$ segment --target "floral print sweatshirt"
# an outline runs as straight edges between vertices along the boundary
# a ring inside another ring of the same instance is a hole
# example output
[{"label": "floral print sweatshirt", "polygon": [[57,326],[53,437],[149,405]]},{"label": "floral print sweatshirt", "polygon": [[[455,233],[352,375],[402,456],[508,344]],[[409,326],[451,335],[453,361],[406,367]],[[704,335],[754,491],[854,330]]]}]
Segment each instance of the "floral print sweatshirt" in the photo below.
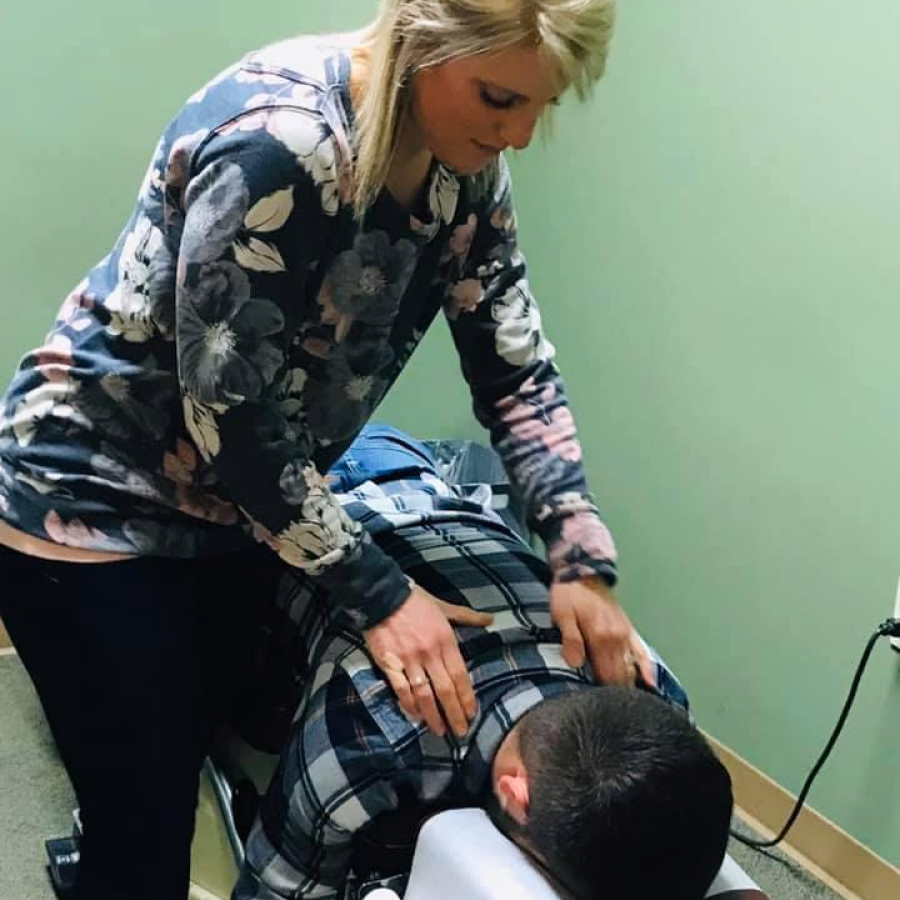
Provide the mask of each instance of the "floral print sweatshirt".
[{"label": "floral print sweatshirt", "polygon": [[448,320],[478,419],[487,429],[543,541],[557,578],[567,580],[595,573],[614,583],[614,545],[587,491],[574,424],[518,248],[508,169],[502,160],[489,175],[463,179],[435,161],[421,208],[409,213],[384,190],[360,224],[352,210],[356,126],[349,90],[348,37],[295,38],[250,54],[190,98],[163,135],[150,164],[132,215],[113,249],[67,297],[43,346],[24,356],[0,406],[0,516],[32,536],[70,546],[140,555],[213,557],[262,539],[287,562],[339,594],[362,628],[383,620],[409,595],[409,586],[400,569],[337,504],[323,475],[358,433],[408,360],[440,309]]}]

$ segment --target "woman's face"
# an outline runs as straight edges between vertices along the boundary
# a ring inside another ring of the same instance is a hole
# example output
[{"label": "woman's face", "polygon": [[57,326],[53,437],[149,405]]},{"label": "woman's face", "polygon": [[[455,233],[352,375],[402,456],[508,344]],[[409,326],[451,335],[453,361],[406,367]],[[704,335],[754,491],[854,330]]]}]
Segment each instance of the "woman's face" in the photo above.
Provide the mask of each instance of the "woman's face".
[{"label": "woman's face", "polygon": [[554,70],[536,47],[516,46],[495,52],[465,57],[419,71],[413,78],[412,118],[419,137],[438,160],[461,175],[473,175],[485,168],[505,148],[525,149],[530,142],[537,122],[548,104],[555,102],[563,88]]}]

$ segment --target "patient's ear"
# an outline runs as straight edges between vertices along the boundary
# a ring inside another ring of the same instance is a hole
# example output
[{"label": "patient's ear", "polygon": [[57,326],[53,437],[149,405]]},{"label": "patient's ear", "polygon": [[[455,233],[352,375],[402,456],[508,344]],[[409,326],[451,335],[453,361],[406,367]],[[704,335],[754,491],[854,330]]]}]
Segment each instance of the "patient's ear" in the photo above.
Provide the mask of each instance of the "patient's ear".
[{"label": "patient's ear", "polygon": [[521,761],[517,766],[500,775],[495,782],[495,791],[502,810],[520,826],[527,824],[529,805],[529,789],[527,773]]}]

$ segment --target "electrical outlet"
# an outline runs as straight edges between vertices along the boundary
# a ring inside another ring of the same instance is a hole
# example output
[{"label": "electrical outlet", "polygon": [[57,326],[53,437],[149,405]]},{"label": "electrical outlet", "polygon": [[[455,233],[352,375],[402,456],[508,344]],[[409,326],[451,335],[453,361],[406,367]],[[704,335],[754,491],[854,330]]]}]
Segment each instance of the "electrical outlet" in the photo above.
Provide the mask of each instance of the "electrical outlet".
[{"label": "electrical outlet", "polygon": [[[900,581],[898,581],[897,591],[895,595],[895,599],[893,617],[900,620]],[[900,652],[900,638],[890,638],[890,644],[895,651]]]}]

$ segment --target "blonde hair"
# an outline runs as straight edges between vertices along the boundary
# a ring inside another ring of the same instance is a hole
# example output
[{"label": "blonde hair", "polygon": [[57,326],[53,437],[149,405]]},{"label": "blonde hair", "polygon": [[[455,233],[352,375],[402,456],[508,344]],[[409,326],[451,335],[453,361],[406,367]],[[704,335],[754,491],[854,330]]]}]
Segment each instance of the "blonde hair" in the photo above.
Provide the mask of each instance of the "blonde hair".
[{"label": "blonde hair", "polygon": [[368,54],[366,77],[357,114],[359,129],[354,204],[356,215],[361,218],[384,186],[404,118],[408,111],[410,78],[416,71],[455,59],[523,44],[538,45],[557,70],[562,84],[573,87],[583,100],[604,72],[613,25],[615,0],[382,0],[377,19],[364,31],[363,44]]}]

